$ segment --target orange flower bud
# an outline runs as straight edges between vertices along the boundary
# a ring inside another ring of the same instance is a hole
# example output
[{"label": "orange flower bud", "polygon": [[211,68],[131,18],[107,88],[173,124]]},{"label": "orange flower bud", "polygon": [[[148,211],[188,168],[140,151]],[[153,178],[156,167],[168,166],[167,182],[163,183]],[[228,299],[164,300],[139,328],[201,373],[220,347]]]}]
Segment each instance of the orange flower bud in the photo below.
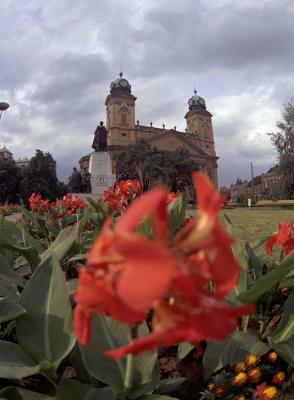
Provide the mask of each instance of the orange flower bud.
[{"label": "orange flower bud", "polygon": [[280,291],[285,295],[288,295],[289,293],[289,289],[288,288],[284,288]]},{"label": "orange flower bud", "polygon": [[274,376],[272,380],[273,383],[277,384],[281,384],[285,379],[285,373],[282,371],[278,371],[280,372],[277,372]]},{"label": "orange flower bud", "polygon": [[254,368],[247,372],[248,377],[248,381],[251,382],[255,382],[253,383],[259,382],[260,378],[261,380],[262,373],[260,368]]},{"label": "orange flower bud", "polygon": [[243,395],[238,395],[238,396],[233,399],[235,400],[246,400],[245,396]]},{"label": "orange flower bud", "polygon": [[256,393],[256,397],[260,398],[262,400],[272,400],[276,399],[278,392],[277,388],[273,386],[269,386],[261,385],[257,388]]},{"label": "orange flower bud", "polygon": [[260,359],[261,358],[257,356],[252,354],[249,354],[245,359],[245,363],[247,367],[252,367],[258,364]]},{"label": "orange flower bud", "polygon": [[273,351],[269,353],[268,353],[266,358],[268,362],[273,363],[275,363],[276,362],[278,358],[278,354],[274,351]]},{"label": "orange flower bud", "polygon": [[238,364],[234,365],[233,369],[235,373],[237,373],[242,372],[246,370],[246,366],[244,362],[239,362],[241,363],[236,363]]},{"label": "orange flower bud", "polygon": [[211,393],[217,397],[221,397],[225,394],[226,390],[226,389],[225,385],[219,384],[216,385],[215,384],[211,391]]},{"label": "orange flower bud", "polygon": [[248,378],[246,373],[242,372],[238,373],[233,379],[232,384],[235,386],[241,386],[247,382]]}]

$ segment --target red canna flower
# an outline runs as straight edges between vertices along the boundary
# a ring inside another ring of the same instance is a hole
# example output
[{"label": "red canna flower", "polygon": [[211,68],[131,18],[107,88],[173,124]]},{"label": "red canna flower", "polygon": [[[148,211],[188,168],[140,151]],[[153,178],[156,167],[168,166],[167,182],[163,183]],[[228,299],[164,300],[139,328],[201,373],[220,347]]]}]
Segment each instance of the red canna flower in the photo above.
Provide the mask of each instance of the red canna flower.
[{"label": "red canna flower", "polygon": [[74,327],[78,340],[85,344],[90,337],[83,335],[81,326],[85,319],[80,317],[82,307],[87,312],[105,313],[124,323],[136,323],[145,318],[147,312],[155,300],[166,295],[171,283],[172,275],[175,264],[171,253],[156,241],[150,241],[141,236],[134,234],[133,231],[141,221],[145,217],[157,207],[165,198],[165,192],[161,189],[157,189],[141,198],[127,210],[116,225],[113,231],[110,230],[111,219],[104,224],[102,233],[95,243],[88,255],[87,268],[81,268],[79,274],[79,285],[76,297],[76,301],[79,307],[74,316]]},{"label": "red canna flower", "polygon": [[[238,317],[253,311],[253,306],[245,306],[234,308],[229,307],[223,300],[236,284],[239,274],[239,267],[232,254],[230,247],[232,241],[216,219],[222,203],[222,198],[206,177],[198,172],[193,177],[197,192],[199,211],[196,218],[186,224],[173,240],[169,240],[166,192],[160,188],[145,194],[139,198],[127,208],[112,230],[110,228],[111,220],[106,221],[102,232],[88,255],[87,266],[80,270],[79,285],[76,297],[78,307],[74,317],[74,325],[77,339],[85,344],[89,340],[88,329],[81,326],[87,317],[95,312],[105,313],[122,322],[134,323],[144,318],[148,311],[152,309],[152,333],[142,338],[136,339],[127,346],[105,352],[116,360],[127,354],[137,354],[160,345],[173,345],[185,340],[195,345],[202,340],[212,340],[225,338],[236,328]],[[151,214],[153,218],[153,239],[147,239],[136,233],[136,227]],[[215,285],[213,291],[207,289],[210,281]]]},{"label": "red canna flower", "polygon": [[116,211],[120,211],[122,209],[126,208],[135,198],[140,196],[142,193],[140,182],[137,180],[122,180],[110,187],[104,192],[103,197],[104,201],[108,204],[108,207]]},{"label": "red canna flower", "polygon": [[261,399],[262,400],[272,400],[276,399],[278,392],[277,388],[273,386],[267,386],[264,384],[260,385],[256,388],[256,397]]},{"label": "red canna flower", "polygon": [[273,252],[273,248],[274,244],[281,246],[283,250],[283,254],[286,255],[290,253],[294,248],[294,223],[290,221],[286,221],[284,222],[278,226],[278,231],[269,237],[266,244],[266,250],[268,255],[271,256]]}]

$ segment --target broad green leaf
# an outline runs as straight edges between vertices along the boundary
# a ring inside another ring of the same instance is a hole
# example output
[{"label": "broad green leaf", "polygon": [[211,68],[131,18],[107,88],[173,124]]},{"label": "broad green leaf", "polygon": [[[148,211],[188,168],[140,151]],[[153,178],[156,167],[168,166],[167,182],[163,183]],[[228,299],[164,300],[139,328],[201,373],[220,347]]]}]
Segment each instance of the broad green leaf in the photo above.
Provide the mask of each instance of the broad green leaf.
[{"label": "broad green leaf", "polygon": [[83,384],[75,380],[70,379],[66,379],[59,384],[56,395],[56,400],[115,400],[113,392],[109,387],[100,388],[96,388],[89,384]]},{"label": "broad green leaf", "polygon": [[35,247],[38,253],[39,254],[43,252],[44,251],[44,247],[42,246],[38,240],[37,240],[32,236],[23,228],[22,224],[17,224],[14,222],[5,221],[5,223],[3,229],[5,230],[6,234],[10,235],[14,242],[20,244],[27,246],[31,246]]},{"label": "broad green leaf", "polygon": [[103,354],[104,351],[122,346],[128,343],[129,334],[130,334],[128,326],[117,322],[108,317],[100,315],[95,315],[93,318],[91,342],[85,346],[80,345],[81,353],[87,369],[90,374],[100,381],[119,391],[122,390],[123,386],[126,364],[124,359],[116,361]]},{"label": "broad green leaf", "polygon": [[162,394],[173,392],[175,390],[180,386],[186,381],[186,378],[184,377],[180,377],[176,378],[170,378],[164,379],[160,381],[159,392]]},{"label": "broad green leaf", "polygon": [[207,379],[216,371],[227,365],[233,365],[243,360],[248,353],[259,355],[265,354],[269,349],[268,344],[261,342],[259,338],[255,333],[249,331],[245,333],[241,332],[237,332],[224,340],[209,342],[205,350],[203,358],[204,372],[204,378]]},{"label": "broad green leaf", "polygon": [[15,252],[20,254],[26,258],[33,270],[39,264],[40,260],[36,248],[32,246],[26,247],[21,247],[9,242],[5,237],[4,238],[1,232],[0,233],[0,249],[5,249],[12,250]]},{"label": "broad green leaf", "polygon": [[0,253],[0,275],[4,276],[16,284],[18,285],[16,286],[24,287],[26,283],[26,282],[18,272],[14,270],[13,269],[4,255]]},{"label": "broad green leaf", "polygon": [[288,297],[283,306],[281,319],[277,327],[274,331],[272,335],[272,340],[276,343],[284,342],[288,340],[293,336],[294,338],[294,291],[292,291],[290,295]]},{"label": "broad green leaf", "polygon": [[169,228],[170,236],[173,237],[178,230],[183,224],[185,219],[186,203],[182,196],[176,198],[168,205],[169,223]]},{"label": "broad green leaf", "polygon": [[0,299],[0,323],[1,323],[13,320],[17,318],[26,312],[24,308],[20,305],[9,300],[5,298],[4,299]]},{"label": "broad green leaf", "polygon": [[193,350],[194,346],[187,342],[182,342],[184,343],[180,343],[178,347],[178,352],[177,354],[179,359],[183,359],[184,358]]},{"label": "broad green leaf", "polygon": [[63,229],[58,235],[54,241],[46,251],[41,254],[41,261],[42,263],[50,257],[53,252],[56,256],[57,259],[60,263],[64,259],[78,239],[78,235],[79,223],[74,226],[70,226]]},{"label": "broad green leaf", "polygon": [[[107,350],[123,346],[129,343],[130,335],[130,331],[128,326],[115,321],[108,317],[97,315],[93,319],[92,335],[90,344],[86,346],[80,346],[82,355],[87,369],[95,378],[112,387],[114,390],[119,391],[123,389],[125,374],[126,362],[126,358],[116,361],[102,353]],[[157,353],[155,352],[147,352],[139,356],[135,357],[134,364],[134,379],[133,377],[134,391],[140,394],[143,388],[143,395],[146,391],[158,386],[159,382],[159,373],[157,361]],[[142,324],[139,328],[139,336],[146,335],[148,331],[146,325]],[[149,386],[139,387],[151,382]]]},{"label": "broad green leaf", "polygon": [[164,395],[158,394],[149,394],[140,398],[140,400],[179,400],[176,398]]},{"label": "broad green leaf", "polygon": [[0,394],[1,398],[8,400],[53,400],[56,398],[47,395],[30,391],[22,388],[16,387],[8,387],[0,391]]},{"label": "broad green leaf", "polygon": [[38,267],[22,293],[20,300],[20,304],[24,307],[27,313],[17,319],[16,324],[18,341],[25,351],[32,355],[45,368],[56,368],[62,360],[71,350],[75,342],[72,327],[71,316],[72,312],[65,277],[56,258],[54,254]]},{"label": "broad green leaf", "polygon": [[[135,357],[134,362],[133,382],[133,386],[131,396],[132,399],[153,391],[159,387],[160,379],[160,372],[158,362],[158,355],[156,350],[145,352]],[[138,337],[142,337],[148,335],[149,331],[146,323],[144,322],[139,326],[138,333]]]},{"label": "broad green leaf", "polygon": [[294,251],[283,260],[281,264],[268,273],[257,280],[251,288],[244,293],[242,293],[238,296],[238,300],[239,300],[243,303],[254,303],[264,294],[268,291],[275,287],[294,267]]},{"label": "broad green leaf", "polygon": [[7,379],[20,379],[38,373],[39,367],[35,361],[29,355],[24,352],[20,346],[14,343],[1,340],[0,343],[0,377]]},{"label": "broad green leaf", "polygon": [[293,368],[294,366],[294,339],[293,336],[290,340],[283,342],[278,343],[272,342],[272,347],[279,355],[282,358]]},{"label": "broad green leaf", "polygon": [[0,274],[0,297],[6,298],[12,302],[18,302],[19,300],[19,294],[17,286],[15,282],[11,279],[6,276],[4,276]]}]

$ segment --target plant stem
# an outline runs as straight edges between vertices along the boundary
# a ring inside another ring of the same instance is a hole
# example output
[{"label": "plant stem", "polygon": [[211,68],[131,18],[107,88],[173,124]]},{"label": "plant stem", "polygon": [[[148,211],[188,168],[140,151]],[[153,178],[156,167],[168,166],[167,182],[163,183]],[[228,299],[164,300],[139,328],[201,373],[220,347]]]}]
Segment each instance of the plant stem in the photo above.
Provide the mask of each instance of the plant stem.
[{"label": "plant stem", "polygon": [[128,354],[127,357],[127,362],[124,381],[124,386],[127,390],[131,388],[132,386],[132,380],[134,361],[134,357],[132,354]]}]

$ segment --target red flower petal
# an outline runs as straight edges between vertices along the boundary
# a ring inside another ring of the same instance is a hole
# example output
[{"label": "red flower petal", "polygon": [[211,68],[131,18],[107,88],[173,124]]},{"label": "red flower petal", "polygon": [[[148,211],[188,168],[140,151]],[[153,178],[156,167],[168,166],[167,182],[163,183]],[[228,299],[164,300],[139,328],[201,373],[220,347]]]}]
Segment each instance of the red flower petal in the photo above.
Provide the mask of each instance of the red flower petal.
[{"label": "red flower petal", "polygon": [[149,215],[156,212],[157,209],[163,198],[165,199],[165,192],[163,188],[158,188],[146,193],[140,197],[126,209],[125,213],[120,217],[116,225],[116,230],[124,230],[131,231],[135,229],[139,224],[141,222]]},{"label": "red flower petal", "polygon": [[126,265],[124,271],[122,271],[117,281],[116,289],[119,297],[132,309],[141,311],[150,307],[154,301],[164,296],[169,288],[171,283],[174,266],[174,262],[172,254],[163,247],[156,243],[153,243],[142,237],[120,233],[116,233],[114,243],[116,249],[124,258]]},{"label": "red flower petal", "polygon": [[207,176],[200,172],[193,173],[193,179],[195,190],[196,188],[197,205],[201,213],[207,214],[211,218],[215,218],[218,212],[222,207],[224,200],[223,198],[216,189]]}]

